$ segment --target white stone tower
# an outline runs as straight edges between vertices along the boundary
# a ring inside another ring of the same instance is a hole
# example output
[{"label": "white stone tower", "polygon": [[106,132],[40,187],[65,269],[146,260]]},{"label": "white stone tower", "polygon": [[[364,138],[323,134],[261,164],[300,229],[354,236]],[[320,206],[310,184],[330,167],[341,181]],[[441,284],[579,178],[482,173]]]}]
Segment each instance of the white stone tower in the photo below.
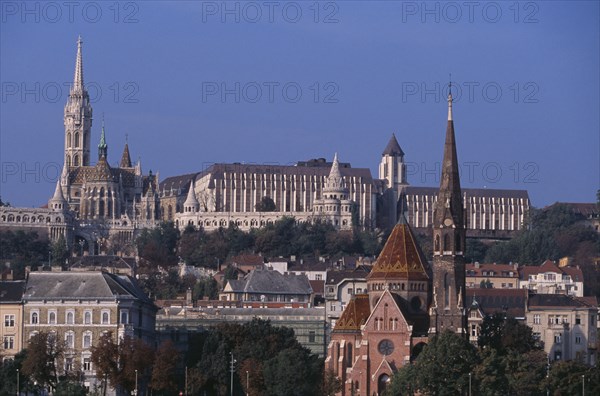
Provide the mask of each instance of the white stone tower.
[{"label": "white stone tower", "polygon": [[387,188],[393,188],[399,195],[402,191],[402,190],[408,183],[406,179],[406,166],[404,162],[404,154],[394,134],[393,133],[387,145],[382,154],[382,157],[379,168],[379,179],[383,179],[387,181]]},{"label": "white stone tower", "polygon": [[90,147],[92,120],[92,109],[89,98],[89,95],[84,85],[82,54],[82,41],[80,36],[78,40],[76,63],[73,84],[71,87],[67,103],[64,110],[65,142],[65,164],[70,167],[88,166],[90,161]]}]

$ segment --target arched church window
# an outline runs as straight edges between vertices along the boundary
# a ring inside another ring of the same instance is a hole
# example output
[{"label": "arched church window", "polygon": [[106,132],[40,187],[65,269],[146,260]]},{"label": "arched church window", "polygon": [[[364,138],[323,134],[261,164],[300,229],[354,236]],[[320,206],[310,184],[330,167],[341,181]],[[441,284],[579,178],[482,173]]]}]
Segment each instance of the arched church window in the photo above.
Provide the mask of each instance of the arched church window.
[{"label": "arched church window", "polygon": [[347,361],[347,366],[351,368],[353,359],[352,353],[353,355],[352,345],[353,344],[349,343],[347,345],[347,355],[346,353]]},{"label": "arched church window", "polygon": [[68,133],[67,136],[67,147],[69,147],[70,149],[71,145],[71,133]]},{"label": "arched church window", "polygon": [[450,238],[448,234],[447,234],[445,235],[444,236],[444,243],[443,250],[445,251],[449,251],[450,249]]},{"label": "arched church window", "polygon": [[435,246],[434,250],[439,252],[440,248],[440,239],[439,235],[436,235],[435,240]]},{"label": "arched church window", "polygon": [[74,146],[77,147],[81,147],[79,146],[80,140],[80,136],[78,132],[76,132],[74,136]]},{"label": "arched church window", "polygon": [[77,156],[76,154],[73,159],[73,166],[75,166],[76,167],[80,165],[79,158],[78,154]]}]

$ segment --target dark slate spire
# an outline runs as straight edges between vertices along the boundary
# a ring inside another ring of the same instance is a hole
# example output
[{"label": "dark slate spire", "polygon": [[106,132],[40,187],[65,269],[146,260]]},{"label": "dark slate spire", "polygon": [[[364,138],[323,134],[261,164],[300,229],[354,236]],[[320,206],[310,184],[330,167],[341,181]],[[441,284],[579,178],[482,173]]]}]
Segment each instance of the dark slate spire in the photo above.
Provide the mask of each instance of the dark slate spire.
[{"label": "dark slate spire", "polygon": [[454,226],[464,227],[463,216],[462,193],[461,193],[455,135],[452,113],[452,96],[450,91],[448,98],[448,117],[442,167],[442,171],[434,224],[436,226],[441,226],[448,217],[452,218]]},{"label": "dark slate spire", "polygon": [[387,145],[382,154],[382,156],[388,155],[391,156],[404,156],[404,153],[401,148],[394,134],[393,133]]}]

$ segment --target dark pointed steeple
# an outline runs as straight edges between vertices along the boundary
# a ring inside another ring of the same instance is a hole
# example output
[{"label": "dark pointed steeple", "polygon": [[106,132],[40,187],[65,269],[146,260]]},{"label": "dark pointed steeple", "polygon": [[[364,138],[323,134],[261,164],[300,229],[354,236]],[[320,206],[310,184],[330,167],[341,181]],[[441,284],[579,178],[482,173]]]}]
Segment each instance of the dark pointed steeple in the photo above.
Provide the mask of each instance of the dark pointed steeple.
[{"label": "dark pointed steeple", "polygon": [[107,147],[105,133],[104,117],[103,116],[101,132],[100,141],[98,145],[98,155],[99,161],[102,157],[103,158],[107,159]]},{"label": "dark pointed steeple", "polygon": [[449,330],[465,335],[467,323],[465,310],[463,304],[465,300],[465,261],[464,256],[466,232],[465,227],[463,203],[458,168],[458,162],[452,108],[452,95],[450,90],[448,97],[448,117],[443,156],[442,169],[439,193],[434,208],[433,231],[433,262],[432,267],[434,299],[430,310],[431,322],[431,333],[437,333]]},{"label": "dark pointed steeple", "polygon": [[131,168],[132,166],[129,149],[128,146],[127,138],[126,137],[126,142],[122,155],[120,163],[120,167],[123,168]]},{"label": "dark pointed steeple", "polygon": [[458,162],[452,111],[452,95],[450,91],[448,98],[448,117],[443,157],[441,178],[434,222],[438,226],[443,224],[449,217],[455,226],[464,227],[462,196],[460,185]]},{"label": "dark pointed steeple", "polygon": [[394,133],[393,133],[389,141],[382,154],[382,156],[387,156],[385,155],[394,156],[404,156],[404,153],[401,148],[396,138]]},{"label": "dark pointed steeple", "polygon": [[77,43],[77,52],[75,69],[74,76],[74,80],[72,89],[76,92],[82,93],[84,89],[83,65],[82,52],[82,45],[83,41],[79,35]]}]

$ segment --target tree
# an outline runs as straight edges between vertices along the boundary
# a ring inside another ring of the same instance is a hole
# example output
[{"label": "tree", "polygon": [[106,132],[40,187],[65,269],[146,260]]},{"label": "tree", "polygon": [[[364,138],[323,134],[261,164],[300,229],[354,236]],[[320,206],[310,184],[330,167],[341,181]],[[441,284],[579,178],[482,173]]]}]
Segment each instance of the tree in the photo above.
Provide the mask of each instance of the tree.
[{"label": "tree", "polygon": [[114,341],[112,332],[108,332],[101,335],[97,345],[92,346],[91,351],[92,352],[91,359],[96,371],[96,378],[102,382],[102,387],[103,395],[106,395],[107,389],[109,384],[114,388],[116,388],[119,382],[119,364],[119,350],[118,346]]},{"label": "tree", "polygon": [[273,358],[265,362],[264,369],[265,394],[275,396],[293,396],[314,395],[319,393],[320,388],[322,381],[319,374],[322,373],[322,362],[315,355],[311,355],[306,349],[296,348],[289,348],[283,350]]},{"label": "tree", "polygon": [[511,351],[519,353],[525,353],[533,350],[540,349],[530,327],[526,325],[519,323],[515,318],[507,317],[502,313],[494,313],[496,314],[485,316],[481,325],[478,340],[478,346],[482,349],[490,348],[495,349],[501,356]]},{"label": "tree", "polygon": [[54,333],[40,332],[32,337],[27,348],[27,353],[23,363],[22,371],[24,375],[28,376],[43,387],[48,387],[54,392],[59,381],[58,361],[63,358],[65,349],[64,342],[58,339]]},{"label": "tree", "polygon": [[271,212],[276,211],[276,205],[274,201],[268,196],[264,196],[255,206],[256,211],[259,212]]},{"label": "tree", "polygon": [[152,370],[152,376],[150,385],[153,390],[165,392],[176,388],[177,384],[176,377],[176,367],[180,357],[178,352],[176,351],[175,346],[169,339],[160,345],[156,353],[156,357],[154,366]]},{"label": "tree", "polygon": [[335,396],[339,392],[341,392],[342,388],[342,382],[335,374],[331,369],[325,370],[323,384],[323,388],[321,394],[325,396]]},{"label": "tree", "polygon": [[52,265],[58,267],[64,267],[69,254],[64,236],[61,234],[57,240],[52,243]]},{"label": "tree", "polygon": [[18,372],[20,390],[24,392],[29,390],[33,391],[32,385],[29,381],[27,376],[23,375],[22,366],[27,354],[27,349],[25,349],[15,355],[14,359],[8,359],[4,360],[0,355],[0,396],[12,396],[16,394],[17,384],[17,374]]},{"label": "tree", "polygon": [[468,388],[469,376],[478,361],[475,349],[465,338],[450,331],[447,331],[441,334],[434,336],[419,355],[412,366],[408,365],[402,367],[392,378],[391,389],[406,389],[410,384],[407,380],[409,376],[413,378],[412,383],[413,389],[409,391],[437,395],[456,395]]}]

